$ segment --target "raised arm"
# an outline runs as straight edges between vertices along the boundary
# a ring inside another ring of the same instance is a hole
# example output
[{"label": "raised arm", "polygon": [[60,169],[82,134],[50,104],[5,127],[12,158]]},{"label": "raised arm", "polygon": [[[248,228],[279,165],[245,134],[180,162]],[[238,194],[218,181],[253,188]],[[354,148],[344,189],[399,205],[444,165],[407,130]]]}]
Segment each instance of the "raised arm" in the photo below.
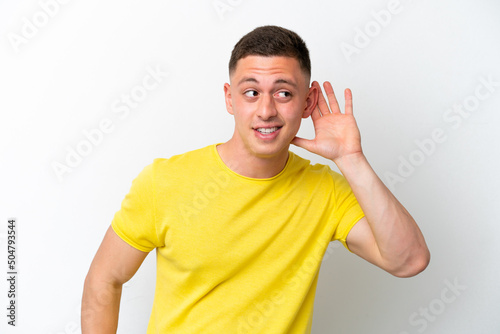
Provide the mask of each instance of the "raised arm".
[{"label": "raised arm", "polygon": [[85,280],[82,302],[81,322],[82,334],[101,334],[116,333],[118,322],[118,316],[122,289],[122,285],[130,279],[136,272],[148,254],[148,253],[137,250],[124,241],[109,227],[101,244],[93,260]]},{"label": "raised arm", "polygon": [[296,137],[292,143],[333,161],[338,167],[348,182],[365,215],[351,230],[346,240],[350,250],[354,253],[394,275],[400,277],[406,277],[413,276],[424,270],[429,262],[430,254],[422,234],[413,218],[383,183],[373,170],[362,152],[359,130],[353,115],[352,94],[349,89],[345,89],[345,113],[341,112],[332,87],[328,81],[323,85],[328,98],[328,104],[321,92],[321,88],[318,83],[313,83],[320,93],[317,107],[311,115],[315,130],[315,138],[311,140]]}]

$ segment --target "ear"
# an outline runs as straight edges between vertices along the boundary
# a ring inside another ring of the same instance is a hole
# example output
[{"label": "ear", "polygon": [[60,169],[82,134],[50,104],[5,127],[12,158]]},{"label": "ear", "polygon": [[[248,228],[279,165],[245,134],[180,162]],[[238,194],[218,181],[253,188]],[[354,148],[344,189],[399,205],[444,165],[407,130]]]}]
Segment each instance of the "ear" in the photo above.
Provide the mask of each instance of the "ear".
[{"label": "ear", "polygon": [[230,84],[226,83],[224,85],[224,90],[225,98],[226,108],[229,114],[234,115],[232,105],[231,87]]},{"label": "ear", "polygon": [[312,113],[316,107],[318,102],[319,94],[317,87],[313,86],[311,86],[308,93],[306,97],[305,106],[303,113],[302,118],[308,118]]}]

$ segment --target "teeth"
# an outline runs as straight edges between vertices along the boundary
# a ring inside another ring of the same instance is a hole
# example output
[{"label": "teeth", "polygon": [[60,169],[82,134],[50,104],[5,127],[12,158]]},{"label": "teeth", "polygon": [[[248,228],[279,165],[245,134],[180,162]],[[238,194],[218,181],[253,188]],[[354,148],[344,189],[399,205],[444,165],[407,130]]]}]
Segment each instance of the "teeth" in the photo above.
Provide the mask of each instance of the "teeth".
[{"label": "teeth", "polygon": [[274,127],[270,128],[259,128],[256,130],[263,134],[269,134],[279,129],[277,128],[279,127]]}]

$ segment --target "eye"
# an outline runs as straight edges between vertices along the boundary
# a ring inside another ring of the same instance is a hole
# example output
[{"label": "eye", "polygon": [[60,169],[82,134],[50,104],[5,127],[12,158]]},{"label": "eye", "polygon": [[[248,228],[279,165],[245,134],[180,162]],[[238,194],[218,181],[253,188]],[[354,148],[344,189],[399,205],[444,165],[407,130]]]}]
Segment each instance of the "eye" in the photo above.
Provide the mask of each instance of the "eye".
[{"label": "eye", "polygon": [[291,93],[287,91],[281,91],[277,93],[277,96],[280,98],[289,98],[291,95]]},{"label": "eye", "polygon": [[249,90],[245,92],[244,91],[244,95],[248,97],[256,97],[258,94],[258,92],[254,90]]}]

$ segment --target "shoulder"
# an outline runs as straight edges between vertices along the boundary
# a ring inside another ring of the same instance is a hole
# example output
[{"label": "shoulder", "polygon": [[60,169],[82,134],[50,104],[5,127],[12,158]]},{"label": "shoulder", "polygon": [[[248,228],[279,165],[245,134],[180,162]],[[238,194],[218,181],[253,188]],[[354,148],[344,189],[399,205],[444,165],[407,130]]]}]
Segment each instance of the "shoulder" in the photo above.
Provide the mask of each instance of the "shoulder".
[{"label": "shoulder", "polygon": [[327,194],[327,193],[336,197],[349,195],[352,191],[348,182],[342,174],[332,169],[330,165],[326,164],[316,163],[312,164],[309,160],[303,158],[294,153],[291,152],[290,159],[290,172],[289,176],[293,183],[309,189],[312,193]]},{"label": "shoulder", "polygon": [[290,174],[300,174],[306,177],[314,178],[318,178],[325,179],[323,178],[331,179],[334,181],[344,178],[341,174],[335,171],[327,164],[315,163],[314,164],[309,160],[301,157],[294,152],[290,152],[289,160],[290,158],[289,170]]},{"label": "shoulder", "polygon": [[215,145],[210,145],[205,147],[189,151],[166,158],[158,158],[154,159],[153,163],[146,167],[151,169],[155,173],[159,173],[178,170],[186,170],[199,168],[201,165],[206,163],[212,156],[215,149]]}]

